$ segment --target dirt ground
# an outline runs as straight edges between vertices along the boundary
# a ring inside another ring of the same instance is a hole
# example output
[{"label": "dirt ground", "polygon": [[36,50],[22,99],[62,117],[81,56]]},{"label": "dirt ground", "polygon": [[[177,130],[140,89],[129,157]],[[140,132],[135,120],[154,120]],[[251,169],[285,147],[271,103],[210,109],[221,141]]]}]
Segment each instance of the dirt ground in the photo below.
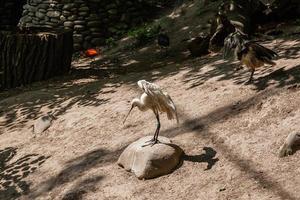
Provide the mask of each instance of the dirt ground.
[{"label": "dirt ground", "polygon": [[[146,67],[142,60],[148,63],[155,58],[161,67],[154,67],[150,70],[119,75],[109,73],[97,65],[85,65],[79,62],[74,63],[74,68],[70,74],[47,81],[0,93],[0,199],[81,200],[168,199],[230,200],[235,199],[248,200],[285,199],[300,200],[300,152],[296,151],[294,155],[283,158],[278,157],[279,148],[288,134],[300,130],[300,56],[299,37],[288,37],[268,41],[263,44],[277,51],[280,56],[275,67],[264,67],[255,72],[253,84],[245,85],[250,73],[246,68],[235,72],[236,63],[224,61],[221,54],[211,54],[201,58],[190,58],[172,51],[168,58],[159,58],[152,45],[147,49],[147,57],[137,57],[145,52],[141,50],[130,57],[126,56],[127,61],[142,58],[140,62],[132,62],[136,70],[140,66]],[[124,126],[122,122],[130,107],[130,101],[142,93],[135,83],[141,79],[151,81],[161,86],[170,94],[178,108],[180,121],[178,127],[174,121],[168,121],[165,115],[161,117],[161,135],[168,137],[185,151],[182,165],[171,174],[149,180],[139,180],[130,173],[117,166],[116,161],[125,147],[141,137],[154,134],[156,126],[155,118],[151,112],[133,111]],[[31,127],[35,119],[49,112],[57,115],[51,127],[42,134],[33,135]]]}]

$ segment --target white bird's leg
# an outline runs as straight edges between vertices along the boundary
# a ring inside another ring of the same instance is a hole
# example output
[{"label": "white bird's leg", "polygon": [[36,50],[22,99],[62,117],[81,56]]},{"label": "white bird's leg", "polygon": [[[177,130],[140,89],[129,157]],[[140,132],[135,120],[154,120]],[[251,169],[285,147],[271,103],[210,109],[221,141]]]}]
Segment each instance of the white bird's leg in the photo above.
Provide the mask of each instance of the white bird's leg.
[{"label": "white bird's leg", "polygon": [[158,134],[159,136],[160,126],[161,126],[160,123],[159,115],[160,114],[156,113],[157,124],[157,128],[155,132],[154,139],[154,143],[152,144],[156,144],[158,141]]},{"label": "white bird's leg", "polygon": [[158,112],[154,111],[155,117],[156,115],[157,122],[157,126],[156,130],[154,134],[154,137],[150,140],[145,143],[152,143],[152,145],[153,145],[159,142],[158,139],[159,132],[160,128],[161,124],[160,126],[160,121]]}]

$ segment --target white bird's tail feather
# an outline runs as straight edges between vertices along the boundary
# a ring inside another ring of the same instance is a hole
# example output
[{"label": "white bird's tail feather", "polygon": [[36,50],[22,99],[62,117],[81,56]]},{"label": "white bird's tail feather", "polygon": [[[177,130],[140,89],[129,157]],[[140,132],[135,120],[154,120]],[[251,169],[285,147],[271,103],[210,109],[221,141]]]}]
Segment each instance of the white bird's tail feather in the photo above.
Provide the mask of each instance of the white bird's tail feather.
[{"label": "white bird's tail feather", "polygon": [[165,95],[169,98],[167,99],[171,102],[169,104],[172,109],[171,109],[167,112],[168,118],[169,119],[173,119],[175,118],[178,124],[179,122],[179,120],[176,107],[175,104],[171,98],[166,92]]}]

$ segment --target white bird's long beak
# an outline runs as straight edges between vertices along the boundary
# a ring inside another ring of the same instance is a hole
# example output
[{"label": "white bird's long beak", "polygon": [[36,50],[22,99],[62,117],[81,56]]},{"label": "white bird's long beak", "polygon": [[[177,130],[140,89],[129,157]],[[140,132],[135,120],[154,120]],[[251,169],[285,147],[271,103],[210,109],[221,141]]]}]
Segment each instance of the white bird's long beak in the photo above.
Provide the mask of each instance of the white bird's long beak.
[{"label": "white bird's long beak", "polygon": [[130,113],[134,107],[135,106],[132,106],[125,118],[123,122],[123,124],[124,124]]}]

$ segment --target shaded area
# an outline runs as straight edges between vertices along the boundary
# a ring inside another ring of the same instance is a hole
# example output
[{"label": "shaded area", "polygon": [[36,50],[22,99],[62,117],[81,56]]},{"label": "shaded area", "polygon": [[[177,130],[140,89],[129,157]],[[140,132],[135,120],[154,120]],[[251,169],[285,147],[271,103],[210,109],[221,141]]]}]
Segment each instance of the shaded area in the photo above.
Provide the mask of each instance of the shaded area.
[{"label": "shaded area", "polygon": [[[89,106],[99,106],[111,100],[104,97],[99,98],[98,95],[116,92],[118,87],[122,84],[132,85],[137,88],[135,84],[138,79],[146,79],[152,81],[165,78],[177,74],[183,69],[188,69],[188,73],[184,77],[183,83],[190,89],[198,86],[215,77],[219,77],[217,81],[233,79],[237,81],[236,84],[242,84],[238,80],[248,77],[247,72],[243,73],[234,71],[234,63],[222,61],[220,55],[210,55],[199,59],[195,59],[188,61],[182,60],[185,66],[175,67],[173,62],[167,67],[156,69],[156,73],[145,72],[137,75],[131,74],[126,77],[110,79],[103,69],[97,67],[73,69],[73,72],[63,80],[58,81],[54,78],[43,90],[44,85],[40,86],[40,91],[39,96],[35,97],[33,101],[13,105],[8,107],[1,105],[0,109],[6,111],[0,113],[7,120],[2,125],[13,128],[20,127],[28,121],[36,117],[41,114],[41,107],[48,106],[54,110],[57,115],[62,115],[74,105]],[[181,128],[168,129],[161,132],[164,135],[172,137],[183,133],[186,131],[193,131],[198,132],[199,136],[206,138],[210,137],[215,138],[215,134],[210,135],[208,131],[211,124],[221,122],[246,111],[261,102],[266,98],[280,92],[280,90],[274,89],[260,92],[256,95],[237,104],[234,102],[223,107],[217,109],[206,115],[199,118],[193,119],[182,114],[183,123]],[[47,180],[41,184],[41,190],[34,194],[37,197],[62,185],[74,181],[90,169],[115,161],[122,150],[114,152],[107,151],[103,149],[98,149],[68,162],[66,166],[58,175]],[[248,161],[245,161],[236,154],[226,145],[221,144],[216,148],[220,151],[225,152],[226,158],[238,166],[242,170],[247,172],[250,177],[254,177],[259,180],[259,184],[264,185],[266,184],[273,187],[278,188],[276,195],[286,195],[287,192],[274,182],[270,177],[264,176],[257,176],[262,174],[253,168],[254,164]],[[286,70],[282,68],[264,77],[258,79],[254,84],[261,84],[260,88],[267,88],[270,82],[262,80],[275,80],[275,86],[282,87],[291,86],[299,81],[299,65]],[[212,167],[217,158],[212,157],[213,153],[209,151],[204,154],[187,157],[188,160],[196,162],[208,162],[208,169]],[[18,119],[17,110],[21,108],[21,113],[24,117],[16,126],[14,121]],[[69,193],[79,197],[84,195],[87,190],[83,189],[82,192],[77,193],[72,190]],[[210,70],[204,73],[201,70],[211,62],[213,63],[209,66]],[[85,82],[86,78],[91,78],[91,81]],[[66,198],[70,197],[66,193]],[[100,81],[101,77],[105,80]],[[103,178],[99,177],[99,181]],[[52,88],[55,92],[51,91]]]},{"label": "shaded area", "polygon": [[300,58],[300,48],[299,43],[300,45],[300,39],[297,37],[285,37],[281,39],[278,41],[277,39],[275,42],[272,46],[272,49],[279,53],[280,57],[284,58],[285,59],[295,59]]},{"label": "shaded area", "polygon": [[[234,64],[230,62],[217,61],[221,60],[221,55],[213,55],[198,59],[194,59],[184,66],[176,67],[173,65],[185,63],[182,61],[170,61],[170,66],[157,69],[158,73],[154,74],[149,72],[133,77],[126,77],[121,80],[114,81],[107,79],[105,81],[108,85],[100,81],[103,70],[96,66],[91,69],[75,69],[71,75],[77,74],[80,79],[90,78],[95,79],[91,82],[75,82],[75,78],[66,84],[65,80],[46,87],[57,90],[54,95],[64,96],[64,98],[48,96],[48,91],[45,91],[47,95],[36,98],[37,102],[28,102],[28,104],[15,105],[8,108],[1,108],[6,110],[20,109],[24,109],[25,120],[21,119],[21,123],[25,123],[28,120],[32,119],[41,112],[40,106],[48,105],[62,114],[74,105],[78,104],[84,106],[94,106],[109,102],[109,98],[107,101],[100,101],[96,94],[107,94],[105,88],[108,89],[108,93],[115,92],[120,84],[135,84],[136,80],[144,78],[151,81],[168,77],[178,73],[183,69],[188,69],[189,72],[184,83],[189,89],[196,87],[215,77],[218,77],[218,81],[234,79],[236,84],[242,84],[247,78],[248,72],[234,72]],[[85,173],[94,168],[104,166],[115,161],[121,150],[113,152],[102,149],[97,149],[91,152],[88,152],[66,163],[66,166],[55,176],[51,177],[43,182],[39,191],[33,193],[32,197],[37,197],[52,191],[56,188],[63,187],[65,184],[78,181],[72,189],[63,198],[70,199],[81,199],[89,191],[83,185],[96,184],[105,178],[100,175],[93,179],[87,178],[82,181],[77,180],[85,175]],[[233,103],[217,109],[206,115],[195,119],[182,113],[183,128],[170,129],[161,132],[172,137],[184,133],[184,131],[191,131],[196,132],[198,137],[208,139],[217,140],[218,136],[214,133],[209,132],[209,128],[212,124],[221,122],[240,114],[260,103],[266,98],[280,92],[274,90],[258,94],[237,104]],[[253,161],[246,160],[239,155],[239,152],[235,152],[229,145],[216,143],[216,147],[217,151],[222,153],[228,161],[234,164],[241,171],[245,172],[249,178],[256,180],[258,185],[273,193],[283,199],[296,199],[271,177],[260,172]],[[186,158],[192,162],[208,162],[208,168],[213,166],[217,162],[214,153],[215,150],[207,149],[206,154],[196,155],[191,155]],[[288,74],[292,72],[285,73],[282,79],[276,79],[282,75],[281,71],[286,71],[282,68],[280,73],[265,77],[260,81],[275,79],[275,85],[281,82],[280,87],[291,84]],[[11,121],[4,125],[12,126],[15,120],[19,120],[17,112],[12,111]],[[210,67],[211,71],[203,73],[202,68],[213,61]],[[161,66],[168,65],[168,62],[164,62],[156,61]],[[297,50],[288,53],[293,56],[297,56]],[[267,81],[262,88],[267,88],[271,84]],[[272,69],[265,68],[268,70],[272,73]],[[296,76],[295,81],[300,80]],[[32,106],[37,108],[30,110]],[[66,102],[68,105],[61,105]],[[299,68],[296,65],[295,69]],[[45,92],[41,91],[42,95]]]},{"label": "shaded area", "polygon": [[97,177],[88,178],[83,180],[78,183],[69,191],[63,196],[62,200],[79,200],[83,199],[84,195],[90,191],[94,191],[95,189],[95,185],[103,179],[103,176],[95,176]]},{"label": "shaded area", "polygon": [[[295,66],[295,67],[285,70],[284,67],[283,67],[272,72],[267,75],[258,78],[253,84],[256,86],[257,90],[263,90],[265,89],[272,84],[276,84],[274,85],[279,88],[280,87],[291,86],[300,83],[300,65]],[[275,80],[276,81],[275,83],[271,83],[272,79],[273,81]]]},{"label": "shaded area", "polygon": [[[38,198],[44,194],[62,186],[65,184],[75,182],[80,179],[89,171],[95,168],[99,168],[106,165],[116,161],[118,158],[119,154],[123,151],[125,147],[113,152],[106,150],[100,148],[86,153],[78,157],[73,159],[66,162],[66,166],[55,176],[50,178],[39,184],[39,186],[29,194],[29,198],[32,199]],[[65,194],[64,199],[81,199],[88,191],[93,190],[93,185],[95,185],[105,177],[104,175],[99,175],[94,177],[86,178],[80,181],[69,191]]]},{"label": "shaded area", "polygon": [[210,170],[216,163],[216,162],[220,160],[217,158],[213,158],[215,157],[217,153],[213,148],[209,147],[205,147],[202,149],[206,152],[204,154],[196,155],[184,155],[183,158],[186,161],[195,162],[199,163],[206,162],[207,164],[207,168],[204,170]]},{"label": "shaded area", "polygon": [[[211,139],[217,142],[218,138],[216,134],[209,131],[209,126],[216,123],[226,120],[244,112],[259,103],[266,98],[274,95],[280,91],[274,89],[270,91],[258,93],[257,95],[246,100],[242,101],[237,104],[230,104],[221,108],[219,108],[206,115],[199,118],[193,119],[183,113],[181,114],[182,124],[182,128],[174,128],[161,131],[162,135],[168,135],[171,137],[188,132],[186,131],[196,132],[197,136],[203,139]],[[39,185],[37,192],[34,192],[29,196],[34,199],[67,183],[70,183],[75,181],[81,177],[91,169],[105,166],[116,161],[120,153],[123,151],[124,147],[116,151],[108,151],[100,148],[66,162],[66,167],[63,168],[57,176],[52,177]],[[246,160],[242,158],[228,146],[224,143],[217,143],[216,148],[228,161],[232,163],[240,169],[240,171],[245,172],[248,178],[256,180],[256,183],[266,190],[270,190],[275,195],[281,198],[296,200],[297,198],[291,195],[269,176],[261,173],[256,167],[256,164],[250,160]],[[211,169],[218,160],[215,156],[217,151],[209,147],[204,147],[205,153],[200,155],[186,155],[185,160],[193,162],[208,162],[207,170]],[[72,197],[80,199],[89,191],[86,189],[79,189],[77,190],[72,190],[63,197],[67,199]],[[97,183],[103,179],[102,175],[99,175],[99,177],[91,180],[87,179],[90,182]],[[79,181],[78,188],[82,187]]]},{"label": "shaded area", "polygon": [[[174,55],[171,57],[155,62],[167,67],[158,68],[151,72],[149,71],[143,72],[138,75],[130,74],[121,78],[115,77],[111,78],[112,72],[103,68],[101,65],[95,65],[89,66],[89,64],[79,67],[73,69],[70,75],[63,77],[59,77],[50,81],[34,85],[35,91],[34,96],[28,96],[18,99],[18,94],[32,90],[28,87],[23,89],[15,94],[8,96],[11,98],[16,97],[15,105],[10,105],[6,104],[6,100],[1,101],[0,110],[0,125],[10,129],[23,127],[28,122],[38,118],[42,114],[42,108],[47,107],[51,110],[50,112],[57,117],[63,114],[74,106],[92,106],[96,107],[107,103],[111,100],[103,95],[116,92],[118,87],[123,84],[135,86],[137,80],[141,79],[145,79],[149,81],[166,78],[177,74],[184,70],[189,70],[184,75],[182,82],[190,89],[197,87],[212,79],[219,81],[229,80],[233,80],[235,84],[244,84],[251,74],[246,70],[236,71],[235,68],[238,64],[223,60],[219,54],[215,54],[189,60],[188,57],[177,58],[172,61]],[[256,72],[254,82],[253,80],[254,89],[258,91],[263,90],[271,86],[280,88],[283,87],[289,87],[300,83],[300,71],[299,64],[295,66],[283,66],[282,68],[275,70],[271,67],[262,68]],[[295,45],[299,44],[299,40],[284,41],[277,43],[281,58],[288,58],[297,59],[300,55],[300,49]],[[293,42],[295,49],[291,51],[287,48],[282,47],[290,42]],[[260,73],[267,74],[263,76],[259,76]]]},{"label": "shaded area", "polygon": [[63,30],[53,30],[49,31],[42,30],[42,32],[30,32],[30,34],[25,34],[13,31],[9,32],[0,32],[0,89],[9,89],[39,81],[46,80],[57,75],[66,74],[69,70],[71,66],[73,47],[73,36],[71,31]]},{"label": "shaded area", "polygon": [[[18,128],[22,128],[26,123],[34,120],[45,114],[42,110],[46,107],[49,109],[49,113],[53,114],[57,118],[76,105],[81,106],[92,106],[96,107],[109,102],[110,98],[104,98],[102,94],[114,93],[116,88],[121,85],[117,82],[109,84],[103,82],[99,82],[98,77],[104,77],[103,72],[96,72],[99,74],[95,74],[88,72],[80,71],[84,73],[79,74],[75,72],[66,77],[59,77],[48,82],[44,82],[38,86],[34,92],[27,95],[23,95],[22,98],[18,98],[18,93],[14,96],[9,96],[8,98],[15,98],[15,104],[11,105],[6,103],[5,99],[1,102],[0,109],[0,126],[2,126],[11,129]],[[23,93],[30,91],[30,87],[27,91],[23,91]]]},{"label": "shaded area", "polygon": [[22,14],[24,4],[26,3],[26,0],[7,0],[3,1],[0,1],[0,30],[10,30],[17,26],[17,25]]},{"label": "shaded area", "polygon": [[[203,84],[209,80],[213,78],[217,78],[216,81],[233,80],[235,84],[244,84],[250,76],[250,72],[245,68],[244,70],[236,71],[236,67],[241,64],[238,62],[234,63],[230,61],[226,61],[222,59],[221,55],[215,55],[207,61],[204,60],[208,59],[204,57],[203,61],[196,66],[192,67],[186,75],[185,73],[185,78],[183,82],[190,85],[187,89],[191,89],[198,86]],[[274,86],[279,88],[291,85],[300,82],[300,74],[299,65],[294,66],[282,66],[280,69],[274,70],[273,67],[267,66],[260,67],[255,73],[254,78],[253,84],[257,91],[263,90],[270,86]],[[280,59],[296,59],[300,57],[300,48],[299,46],[300,42],[298,39],[294,40],[288,40],[284,39],[279,42],[275,43],[275,46],[271,48],[275,50],[280,54]],[[205,63],[209,63],[209,69],[203,72],[204,67],[208,67]],[[290,43],[294,45],[290,49],[287,45]],[[259,74],[265,74],[267,73],[269,74],[259,77]]]},{"label": "shaded area", "polygon": [[296,152],[300,150],[300,141],[297,141],[292,147],[292,154],[291,155],[295,154]]},{"label": "shaded area", "polygon": [[9,162],[17,155],[17,148],[9,147],[4,149],[0,150],[0,199],[4,199],[9,200],[16,199],[22,195],[27,194],[30,190],[30,183],[26,182],[24,179],[29,175],[38,169],[49,157],[41,156],[37,154],[29,154],[22,157],[13,162]]},{"label": "shaded area", "polygon": [[[221,54],[213,54],[198,58],[194,58],[188,57],[188,53],[186,48],[187,44],[180,39],[196,36],[198,33],[208,31],[209,24],[203,19],[210,19],[212,15],[216,10],[217,1],[204,6],[201,2],[186,4],[182,9],[187,11],[188,8],[195,8],[201,4],[201,9],[204,8],[205,12],[201,13],[201,18],[194,19],[186,22],[182,19],[192,17],[187,13],[183,12],[176,17],[174,12],[165,18],[166,27],[170,33],[171,43],[169,55],[166,59],[159,57],[158,48],[153,44],[149,44],[148,46],[135,49],[128,48],[130,45],[124,45],[115,49],[111,52],[106,52],[90,64],[92,60],[86,59],[82,62],[75,62],[71,73],[67,76],[55,78],[49,81],[35,84],[29,87],[21,88],[14,90],[12,95],[8,92],[0,93],[2,101],[0,101],[0,126],[7,127],[11,129],[24,127],[27,122],[30,122],[44,114],[42,111],[45,107],[49,108],[57,117],[63,114],[74,106],[91,106],[96,107],[110,102],[110,99],[103,95],[116,92],[118,87],[123,84],[130,85],[135,85],[137,80],[142,79],[153,81],[175,75],[179,73],[183,70],[189,70],[184,76],[183,82],[189,90],[199,86],[212,79],[216,79],[218,81],[233,80],[235,84],[243,84],[249,78],[250,74],[247,70],[235,71],[236,63],[222,60]],[[254,85],[257,91],[263,90],[270,86],[282,87],[291,85],[299,82],[299,75],[298,66],[285,70],[285,68],[291,66],[283,66],[283,69],[274,72],[274,69],[267,67],[262,69],[255,74],[255,78]],[[272,43],[273,49],[280,53],[281,58],[297,59],[300,56],[299,39],[295,38],[284,38]],[[36,93],[33,97],[26,96],[22,96],[20,101],[18,94],[25,93],[34,89]],[[16,98],[14,106],[6,103],[7,97]],[[138,77],[127,72],[142,72]],[[118,78],[116,74],[127,74],[126,77]],[[263,77],[259,77],[259,73],[271,73]]]}]

